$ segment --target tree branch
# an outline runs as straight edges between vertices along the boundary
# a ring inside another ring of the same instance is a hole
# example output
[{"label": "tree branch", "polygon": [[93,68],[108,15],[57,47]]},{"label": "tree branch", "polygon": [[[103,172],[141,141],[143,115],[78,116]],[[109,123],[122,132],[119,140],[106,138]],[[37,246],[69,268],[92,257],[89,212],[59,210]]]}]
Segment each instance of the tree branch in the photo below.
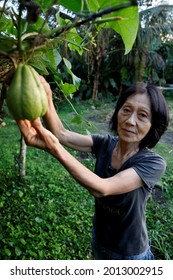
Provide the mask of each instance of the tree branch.
[{"label": "tree branch", "polygon": [[52,30],[44,36],[49,37],[53,38],[56,37],[75,27],[79,27],[79,26],[87,24],[89,21],[90,23],[95,21],[95,19],[119,10],[130,7],[131,6],[137,6],[137,2],[132,0],[130,3],[124,3],[111,7],[104,9],[98,12],[93,13],[86,16],[83,15],[84,18],[83,19],[79,18],[74,22],[66,25],[67,26],[58,27]]}]

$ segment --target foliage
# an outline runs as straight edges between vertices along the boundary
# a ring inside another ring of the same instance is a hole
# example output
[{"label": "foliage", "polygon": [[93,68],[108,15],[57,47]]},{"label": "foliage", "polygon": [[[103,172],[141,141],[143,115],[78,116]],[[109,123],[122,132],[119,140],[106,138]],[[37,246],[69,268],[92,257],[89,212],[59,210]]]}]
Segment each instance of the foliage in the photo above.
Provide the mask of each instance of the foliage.
[{"label": "foliage", "polygon": [[[51,27],[48,23],[48,19],[52,16],[51,9],[55,9],[50,2],[45,0],[43,1],[32,2],[35,8],[38,9],[38,14],[35,15],[33,9],[29,9],[25,1],[19,1],[18,12],[17,12],[12,9],[9,10],[7,5],[9,1],[4,1],[4,6],[0,12],[0,20],[2,23],[0,31],[0,35],[2,42],[0,49],[1,52],[8,52],[5,54],[12,58],[11,51],[14,55],[13,60],[22,60],[34,65],[42,74],[47,74],[47,67],[50,71],[55,70],[60,60],[57,50],[60,42],[69,42],[70,45],[75,45],[79,50],[85,47],[86,41],[84,31],[78,32],[79,27],[93,22],[96,26],[103,27],[112,28],[122,36],[126,49],[126,53],[130,51],[135,40],[138,27],[138,13],[137,6],[132,6],[131,1],[123,1],[113,0],[108,3],[101,0],[96,2],[91,1],[87,1],[88,5],[86,14],[86,7],[82,7],[82,1],[59,1],[59,4],[63,5],[66,9],[71,9],[71,21],[62,19],[61,16],[64,17],[65,12],[60,11],[61,6],[57,6],[54,12],[58,18],[58,21],[52,30]],[[39,13],[40,6],[36,4],[41,2],[42,14]],[[34,16],[36,17],[34,19],[29,17]],[[102,10],[98,12],[101,8]]]},{"label": "foliage", "polygon": [[171,58],[169,55],[169,53],[172,48],[172,20],[173,6],[165,5],[159,4],[161,5],[144,8],[139,9],[140,21],[139,27],[136,40],[132,50],[128,55],[122,58],[122,65],[123,63],[122,73],[127,83],[135,83],[138,81],[144,81],[148,82],[162,86],[162,85],[166,84],[166,80],[170,78],[169,77],[166,70],[171,62]]},{"label": "foliage", "polygon": [[[139,23],[139,27],[136,39],[132,49],[128,54],[124,56],[124,50],[122,40],[117,36],[113,30],[102,30],[96,40],[98,51],[92,52],[92,48],[87,56],[83,57],[81,65],[79,62],[81,59],[70,55],[71,63],[76,65],[75,72],[77,75],[81,75],[82,83],[79,93],[84,98],[91,97],[91,91],[90,89],[93,85],[91,81],[95,77],[96,69],[92,66],[97,64],[97,56],[102,55],[102,59],[99,71],[100,75],[99,77],[98,96],[102,96],[103,99],[106,94],[110,94],[111,91],[116,97],[122,85],[129,85],[134,84],[138,81],[143,81],[152,83],[163,87],[167,83],[172,84],[172,27],[172,20],[173,6],[167,5],[163,5],[153,6],[149,5],[148,7],[139,7],[139,15],[140,19]],[[114,85],[110,81],[114,81]],[[101,50],[99,53],[99,47]]]},{"label": "foliage", "polygon": [[[83,51],[90,52],[90,46],[95,46],[96,43],[95,38],[103,29],[111,29],[122,38],[124,44],[125,54],[131,50],[135,40],[138,28],[139,19],[137,2],[132,0],[125,0],[121,1],[117,0],[110,0],[106,2],[102,0],[96,1],[87,0],[87,2],[79,1],[68,1],[64,0],[58,1],[58,5],[54,5],[54,1],[42,0],[44,1],[35,0],[31,1],[19,0],[5,0],[0,10],[0,37],[1,41],[0,50],[0,82],[3,82],[3,94],[1,90],[0,103],[0,111],[2,111],[3,101],[5,97],[5,92],[8,85],[13,77],[16,67],[20,62],[29,64],[35,68],[41,75],[50,75],[56,85],[57,91],[71,97],[79,88],[81,80],[73,72],[71,63],[67,58],[65,54],[65,49],[69,49],[73,53],[74,51],[81,55]],[[94,94],[97,94],[98,88],[93,86],[95,91]],[[95,70],[99,73],[99,68]],[[97,79],[94,83],[97,85]],[[93,28],[95,31],[93,35]]]}]

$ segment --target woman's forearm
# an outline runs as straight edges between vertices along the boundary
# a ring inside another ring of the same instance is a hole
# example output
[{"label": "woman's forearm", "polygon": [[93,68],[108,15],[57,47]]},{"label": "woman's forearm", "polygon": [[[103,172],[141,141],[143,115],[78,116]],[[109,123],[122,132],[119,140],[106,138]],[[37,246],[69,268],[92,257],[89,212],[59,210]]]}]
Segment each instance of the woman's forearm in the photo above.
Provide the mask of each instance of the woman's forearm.
[{"label": "woman's forearm", "polygon": [[97,197],[101,197],[105,195],[104,191],[104,185],[103,183],[104,179],[103,179],[98,176],[72,156],[63,146],[59,145],[54,145],[54,148],[48,151],[51,154],[61,163],[72,176],[75,180],[88,190],[93,196]]},{"label": "woman's forearm", "polygon": [[43,121],[47,129],[50,131],[61,141],[61,133],[65,130],[61,121],[56,111],[52,100],[49,104],[48,110],[47,111],[43,118]]},{"label": "woman's forearm", "polygon": [[129,168],[125,170],[120,172],[113,176],[108,178],[102,178],[97,175],[72,156],[62,145],[58,144],[58,146],[55,141],[54,144],[49,151],[66,169],[71,175],[79,184],[85,188],[94,196],[98,198],[111,195],[117,195],[129,192],[144,185],[144,184],[140,177],[137,173],[133,168]]}]

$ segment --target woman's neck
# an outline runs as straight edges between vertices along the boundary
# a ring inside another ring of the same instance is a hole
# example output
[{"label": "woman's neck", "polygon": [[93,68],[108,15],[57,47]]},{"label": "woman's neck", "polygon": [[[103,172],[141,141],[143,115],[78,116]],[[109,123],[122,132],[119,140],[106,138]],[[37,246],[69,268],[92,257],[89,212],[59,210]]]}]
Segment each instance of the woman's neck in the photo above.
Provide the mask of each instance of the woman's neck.
[{"label": "woman's neck", "polygon": [[123,143],[120,141],[119,140],[113,151],[111,162],[111,166],[116,169],[119,169],[124,162],[131,157],[136,154],[139,150],[139,145],[135,143]]},{"label": "woman's neck", "polygon": [[127,143],[122,142],[119,140],[114,150],[115,153],[116,151],[117,156],[121,158],[121,157],[125,157],[130,156],[137,153],[139,150],[139,144],[137,143],[129,143],[125,142]]}]

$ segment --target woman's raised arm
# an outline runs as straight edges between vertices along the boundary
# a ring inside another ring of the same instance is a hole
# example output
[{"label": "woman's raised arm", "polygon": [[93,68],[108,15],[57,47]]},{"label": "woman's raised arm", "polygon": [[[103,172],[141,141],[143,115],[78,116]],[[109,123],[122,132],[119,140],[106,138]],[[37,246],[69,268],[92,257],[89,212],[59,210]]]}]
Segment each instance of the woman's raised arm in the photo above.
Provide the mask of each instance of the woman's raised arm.
[{"label": "woman's raised arm", "polygon": [[43,118],[43,121],[47,129],[53,133],[58,139],[61,144],[73,149],[81,151],[90,152],[93,144],[92,137],[88,135],[84,135],[65,129],[57,113],[52,100],[52,92],[50,86],[42,76],[40,76],[41,81],[44,87],[48,97],[48,108],[46,113]]},{"label": "woman's raised arm", "polygon": [[94,173],[71,155],[59,142],[57,138],[48,130],[43,127],[39,119],[33,121],[22,120],[16,122],[25,138],[26,144],[45,150],[53,156],[64,166],[74,179],[90,192],[93,196],[97,197],[101,197],[111,195],[115,195],[125,193],[133,190],[143,185],[142,181],[134,169],[130,168],[119,173],[118,174],[106,179],[100,177]]}]

